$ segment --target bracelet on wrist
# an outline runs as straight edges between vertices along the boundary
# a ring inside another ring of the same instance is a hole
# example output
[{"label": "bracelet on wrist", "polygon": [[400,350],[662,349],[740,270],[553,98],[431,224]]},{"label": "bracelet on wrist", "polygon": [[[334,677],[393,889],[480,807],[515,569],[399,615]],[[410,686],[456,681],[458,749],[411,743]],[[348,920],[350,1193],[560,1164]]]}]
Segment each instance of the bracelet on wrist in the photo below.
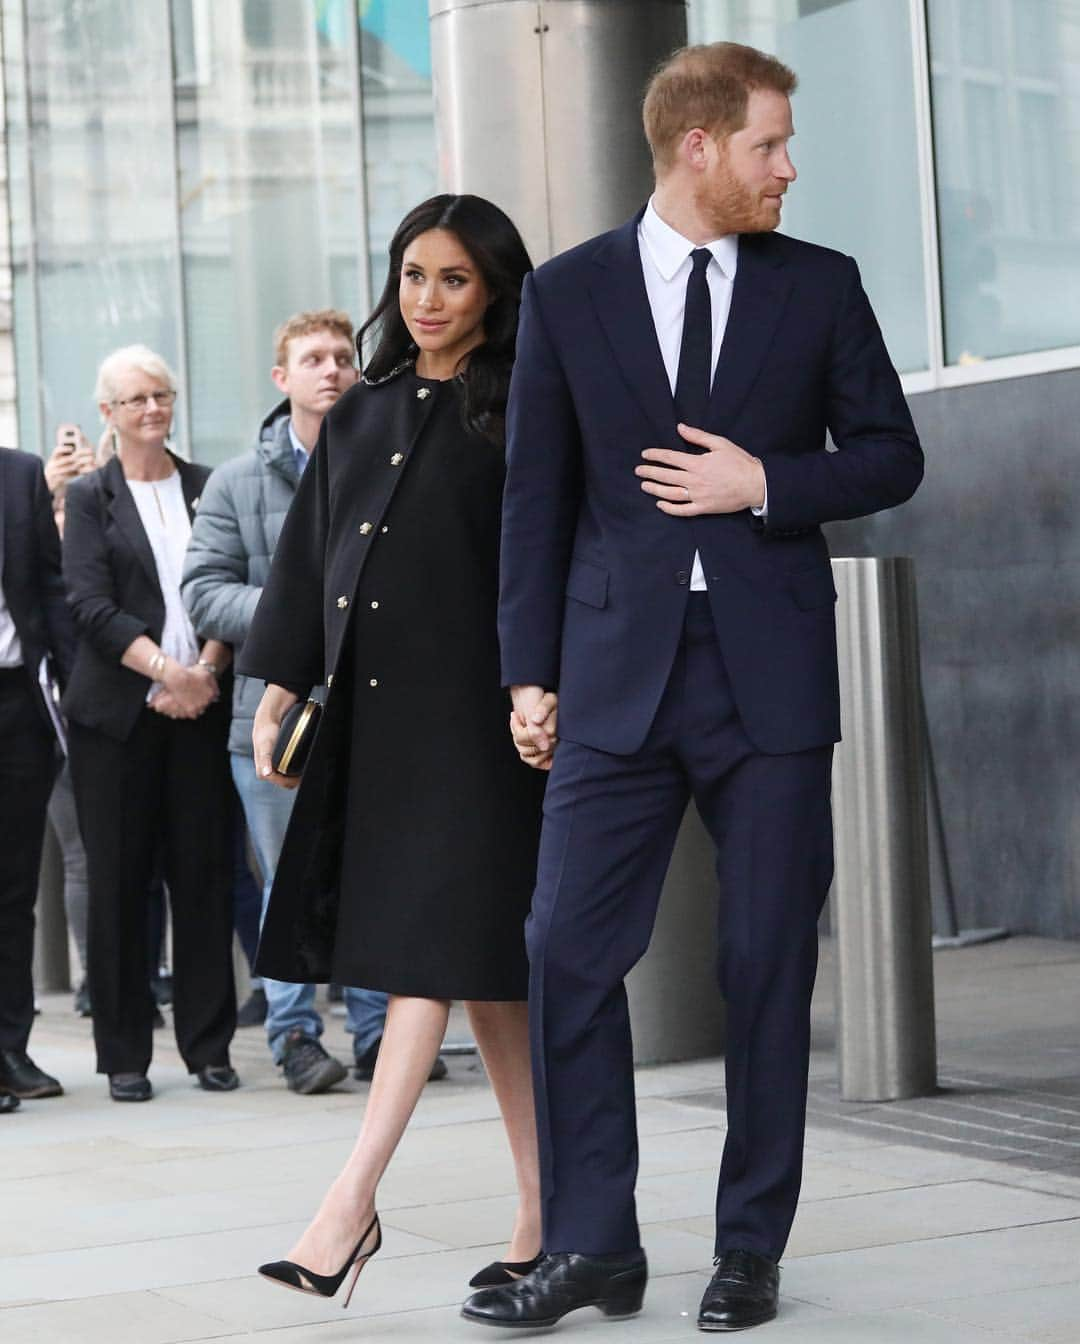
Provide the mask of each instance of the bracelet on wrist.
[{"label": "bracelet on wrist", "polygon": [[167,658],[164,652],[160,650],[149,659],[149,670],[154,680],[160,681],[165,669]]},{"label": "bracelet on wrist", "polygon": [[208,660],[200,658],[196,665],[201,668],[208,670],[216,680],[220,677],[220,672],[217,666],[212,662]]}]

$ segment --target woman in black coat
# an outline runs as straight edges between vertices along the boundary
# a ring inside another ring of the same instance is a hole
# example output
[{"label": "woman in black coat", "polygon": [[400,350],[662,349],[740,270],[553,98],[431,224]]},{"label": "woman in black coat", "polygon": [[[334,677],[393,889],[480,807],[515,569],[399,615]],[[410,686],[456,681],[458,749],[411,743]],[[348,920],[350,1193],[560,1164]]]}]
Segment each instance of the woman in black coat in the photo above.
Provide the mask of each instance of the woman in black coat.
[{"label": "woman in black coat", "polygon": [[504,466],[503,426],[521,285],[531,264],[516,229],[499,209],[478,197],[441,195],[411,211],[391,241],[388,285],[370,322],[379,339],[363,379],[331,409],[285,525],[239,668],[269,682],[253,728],[256,769],[278,784],[269,759],[284,711],[316,684],[328,686],[325,708],[281,856],[263,930],[258,970],[277,979],[361,984],[390,994],[386,1026],[360,1136],[348,1162],[287,1260],[261,1267],[264,1275],[292,1287],[329,1295],[379,1247],[375,1191],[437,1055],[452,999],[463,999],[506,1124],[521,1196],[507,1258],[477,1275],[482,1282],[504,1281],[531,1268],[540,1243],[539,1185],[528,1051],[524,930],[534,878],[544,777],[522,767],[505,728],[512,708],[500,681],[496,620],[499,525]]},{"label": "woman in black coat", "polygon": [[231,659],[231,650],[214,640],[200,644],[180,601],[181,566],[193,514],[209,470],[177,459],[166,447],[176,392],[174,378],[165,361],[142,345],[117,350],[104,361],[98,375],[98,402],[117,452],[98,470],[72,480],[67,489],[63,552],[65,581],[78,635],[74,667],[61,704],[68,719],[71,777],[88,870],[88,977],[99,1072],[108,1073],[110,1094],[115,1101],[148,1101],[154,1013],[148,961],[147,896],[159,860],[169,890],[173,939],[173,1013],[179,1053],[205,1091],[229,1091],[238,1084],[228,1058],[236,1011],[231,956],[231,784],[227,765],[228,696],[220,697],[218,682]]}]

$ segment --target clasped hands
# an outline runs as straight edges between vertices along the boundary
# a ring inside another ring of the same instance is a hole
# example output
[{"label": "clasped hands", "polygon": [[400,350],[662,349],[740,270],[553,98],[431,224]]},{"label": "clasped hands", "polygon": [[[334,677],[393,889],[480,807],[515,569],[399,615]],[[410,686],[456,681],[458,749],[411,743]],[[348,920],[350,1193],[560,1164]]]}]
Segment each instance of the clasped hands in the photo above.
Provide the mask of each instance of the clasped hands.
[{"label": "clasped hands", "polygon": [[162,689],[149,701],[149,709],[172,719],[194,719],[200,717],[210,704],[217,700],[220,693],[217,678],[210,669],[204,666],[184,666],[170,659],[162,676]]}]

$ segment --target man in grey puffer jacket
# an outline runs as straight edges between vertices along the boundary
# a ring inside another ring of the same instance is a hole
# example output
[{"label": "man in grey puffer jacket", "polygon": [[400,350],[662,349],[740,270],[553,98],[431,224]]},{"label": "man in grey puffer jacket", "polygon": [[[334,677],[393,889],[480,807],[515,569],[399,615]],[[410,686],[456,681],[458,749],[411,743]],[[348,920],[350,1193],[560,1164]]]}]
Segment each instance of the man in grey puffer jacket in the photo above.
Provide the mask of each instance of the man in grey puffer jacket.
[{"label": "man in grey puffer jacket", "polygon": [[[254,449],[214,470],[203,491],[185,562],[181,594],[194,623],[206,637],[224,640],[238,650],[247,634],[296,485],[317,440],[324,414],[357,379],[352,325],[347,315],[333,309],[290,316],[275,333],[274,382],[287,397],[264,420]],[[263,691],[262,683],[239,675],[235,682],[229,749],[233,776],[264,881],[264,911],[295,795],[256,777],[252,752],[252,720]],[[305,1094],[320,1093],[346,1077],[346,1068],[318,1042],[324,1025],[314,1003],[315,986],[262,979],[267,1005],[266,1025],[271,1051],[290,1089]],[[386,994],[346,987],[344,994],[358,1077],[370,1077],[381,1038],[386,1008]]]}]

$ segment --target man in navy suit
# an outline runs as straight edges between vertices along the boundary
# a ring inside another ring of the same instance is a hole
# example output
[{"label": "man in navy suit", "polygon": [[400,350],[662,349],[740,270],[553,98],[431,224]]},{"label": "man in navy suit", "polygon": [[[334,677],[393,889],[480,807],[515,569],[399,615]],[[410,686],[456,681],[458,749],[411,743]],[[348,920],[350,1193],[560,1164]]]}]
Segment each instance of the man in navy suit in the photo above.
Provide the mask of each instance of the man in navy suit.
[{"label": "man in navy suit", "polygon": [[777,1314],[778,1269],[800,1189],[817,920],[832,876],[830,767],[839,725],[833,582],[821,523],[873,513],[909,499],[922,477],[922,450],[853,259],[777,234],[784,194],[797,176],[788,153],[795,75],[770,55],[723,43],[678,51],[652,79],[643,110],[656,173],[655,195],[635,220],[546,263],[526,282],[509,412],[500,629],[515,739],[524,760],[550,771],[534,907],[528,926],[535,1084],[543,1185],[545,1258],[530,1276],[472,1296],[465,1317],[498,1325],[545,1326],[588,1304],[616,1317],[640,1308],[647,1276],[633,1204],[637,1159],[631,1041],[623,979],[646,949],[675,836],[691,796],[715,842],[720,886],[719,977],[727,1005],[727,1129],[716,1202],[716,1271],[701,1303],[698,1326],[719,1331],[757,1325]]},{"label": "man in navy suit", "polygon": [[35,904],[48,801],[57,766],[57,709],[46,701],[52,674],[63,685],[74,658],[74,630],[66,602],[60,562],[60,545],[41,461],[31,454],[0,448],[0,1113],[15,1109],[21,1100],[60,1096],[61,1083],[38,1067],[26,1052],[34,1014],[32,975]]}]

